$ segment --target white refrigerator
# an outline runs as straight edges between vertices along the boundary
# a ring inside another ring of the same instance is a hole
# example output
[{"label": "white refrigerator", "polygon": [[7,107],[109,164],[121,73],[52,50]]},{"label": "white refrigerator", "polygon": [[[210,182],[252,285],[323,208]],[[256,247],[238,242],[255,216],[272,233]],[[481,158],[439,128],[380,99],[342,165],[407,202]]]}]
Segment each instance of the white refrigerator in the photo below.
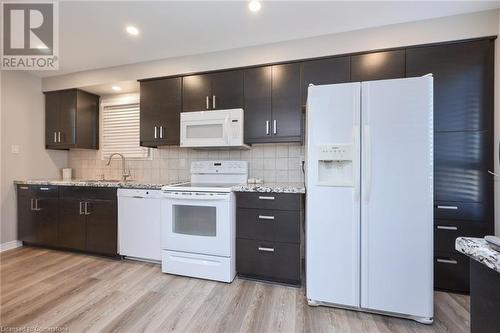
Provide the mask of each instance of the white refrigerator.
[{"label": "white refrigerator", "polygon": [[432,323],[433,319],[433,77],[429,75],[424,77],[314,86],[308,87],[306,147],[306,291],[309,304],[333,306],[409,318],[424,323]]}]

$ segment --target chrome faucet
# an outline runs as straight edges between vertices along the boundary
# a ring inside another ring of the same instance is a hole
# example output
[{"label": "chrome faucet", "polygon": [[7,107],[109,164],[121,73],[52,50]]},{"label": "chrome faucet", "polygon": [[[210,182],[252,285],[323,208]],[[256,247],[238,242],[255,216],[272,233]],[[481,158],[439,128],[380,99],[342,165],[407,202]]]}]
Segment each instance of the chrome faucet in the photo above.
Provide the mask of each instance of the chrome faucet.
[{"label": "chrome faucet", "polygon": [[109,157],[108,161],[106,165],[109,166],[113,157],[113,156],[117,155],[121,157],[122,161],[122,173],[121,180],[123,181],[127,181],[127,178],[131,176],[130,173],[130,168],[126,173],[125,168],[125,162],[126,164],[125,158],[122,154],[118,153],[112,153]]}]

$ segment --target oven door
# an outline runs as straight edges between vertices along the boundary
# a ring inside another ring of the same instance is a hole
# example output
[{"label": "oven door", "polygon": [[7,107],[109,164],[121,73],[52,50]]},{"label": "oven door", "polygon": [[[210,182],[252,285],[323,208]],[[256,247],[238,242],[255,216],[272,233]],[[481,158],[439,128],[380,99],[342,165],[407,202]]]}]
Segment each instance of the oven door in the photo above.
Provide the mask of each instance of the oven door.
[{"label": "oven door", "polygon": [[229,257],[231,254],[231,244],[230,240],[232,232],[231,227],[232,220],[231,213],[231,193],[220,193],[200,192],[196,193],[184,192],[177,192],[173,193],[163,193],[162,208],[162,248],[167,250]]},{"label": "oven door", "polygon": [[181,121],[181,140],[180,147],[208,147],[213,146],[217,147],[229,145],[229,128],[228,126],[229,120],[228,116],[223,118],[200,120],[187,120]]}]

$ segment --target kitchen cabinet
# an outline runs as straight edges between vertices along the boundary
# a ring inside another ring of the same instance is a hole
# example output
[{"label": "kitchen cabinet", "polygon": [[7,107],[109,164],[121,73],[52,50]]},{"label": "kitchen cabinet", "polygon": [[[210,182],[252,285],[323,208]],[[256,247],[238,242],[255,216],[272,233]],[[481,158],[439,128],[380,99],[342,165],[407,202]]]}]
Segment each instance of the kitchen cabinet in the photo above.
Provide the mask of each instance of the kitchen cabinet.
[{"label": "kitchen cabinet", "polygon": [[481,40],[477,41],[407,48],[406,73],[407,77],[419,76],[432,73],[434,78],[434,131],[471,131],[492,130],[493,104],[494,40]]},{"label": "kitchen cabinet", "polygon": [[319,85],[342,83],[350,82],[350,57],[347,56],[328,58],[302,62],[302,105],[305,106],[307,101],[307,89],[310,84]]},{"label": "kitchen cabinet", "polygon": [[70,249],[85,250],[86,236],[86,219],[84,213],[84,203],[83,199],[71,198],[60,198],[60,214],[58,235],[59,239],[59,246]]},{"label": "kitchen cabinet", "polygon": [[223,109],[242,108],[243,104],[243,71],[239,70],[229,71],[186,76],[182,78],[182,108],[183,112]]},{"label": "kitchen cabinet", "polygon": [[391,51],[386,51],[367,53],[355,55],[351,56],[351,82],[376,80],[402,78],[405,78],[405,50],[393,50]]},{"label": "kitchen cabinet", "polygon": [[296,285],[300,285],[302,273],[303,210],[303,195],[299,194],[267,193],[237,193],[236,230],[236,261],[237,271],[240,276]]},{"label": "kitchen cabinet", "polygon": [[303,124],[303,116],[301,102],[300,63],[286,64],[253,68],[245,70],[245,143],[296,142],[300,142],[304,139],[302,134]]},{"label": "kitchen cabinet", "polygon": [[434,215],[436,228],[434,232],[435,272],[435,289],[464,293],[469,293],[469,268],[467,256],[456,252],[451,238],[458,236],[481,237],[493,233],[494,218],[493,189],[493,177],[487,172],[494,168],[493,153],[493,104],[494,40],[485,39],[472,41],[435,45],[408,47],[406,53],[406,76],[411,77],[432,73],[434,80]]},{"label": "kitchen cabinet", "polygon": [[53,247],[57,246],[58,214],[58,188],[53,186],[20,186],[17,187],[18,195],[18,239],[29,244]]},{"label": "kitchen cabinet", "polygon": [[182,78],[172,78],[144,81],[140,81],[140,145],[148,147],[157,147],[163,145],[178,145],[180,142],[180,113],[182,109]]},{"label": "kitchen cabinet", "polygon": [[73,148],[94,149],[98,149],[99,97],[95,95],[76,89],[45,92],[45,99],[46,131],[45,140],[47,149],[68,149]]},{"label": "kitchen cabinet", "polygon": [[85,206],[86,224],[86,231],[87,235],[86,242],[86,251],[109,255],[117,255],[117,206],[116,199],[111,200],[95,199],[86,200]]}]

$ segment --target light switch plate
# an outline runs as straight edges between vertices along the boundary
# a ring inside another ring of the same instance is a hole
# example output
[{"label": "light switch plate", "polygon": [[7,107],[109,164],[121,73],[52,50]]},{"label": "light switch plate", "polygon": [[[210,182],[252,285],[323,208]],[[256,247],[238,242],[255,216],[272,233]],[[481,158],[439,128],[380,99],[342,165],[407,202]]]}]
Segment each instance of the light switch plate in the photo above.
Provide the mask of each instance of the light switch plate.
[{"label": "light switch plate", "polygon": [[11,153],[14,154],[19,154],[20,150],[20,149],[19,145],[12,145],[11,148]]}]

